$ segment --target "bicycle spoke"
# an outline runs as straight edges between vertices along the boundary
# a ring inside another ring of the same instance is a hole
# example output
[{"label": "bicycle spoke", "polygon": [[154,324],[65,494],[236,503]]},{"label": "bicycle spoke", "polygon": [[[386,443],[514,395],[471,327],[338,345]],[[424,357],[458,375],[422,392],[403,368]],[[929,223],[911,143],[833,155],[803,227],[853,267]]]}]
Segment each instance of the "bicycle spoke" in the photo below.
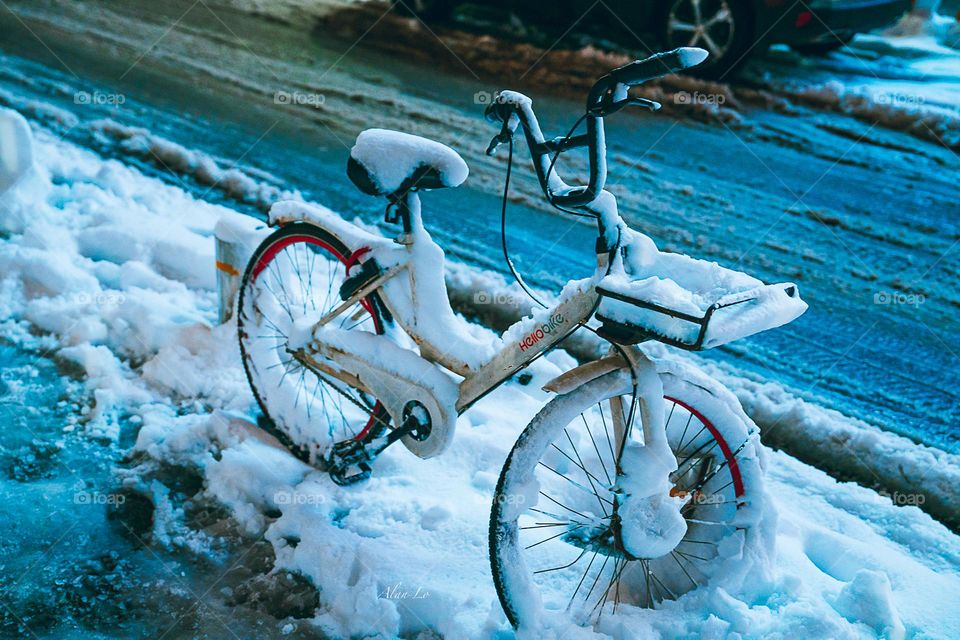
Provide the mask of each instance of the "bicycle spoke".
[{"label": "bicycle spoke", "polygon": [[613,502],[596,494],[596,492],[573,480],[567,476],[547,465],[541,461],[537,464],[546,468],[567,481],[577,488],[578,488],[590,495],[596,495],[599,499],[608,503],[612,508]]},{"label": "bicycle spoke", "polygon": [[605,417],[603,412],[603,408],[602,403],[597,403],[600,410],[601,419],[603,424],[607,443],[610,451],[612,464],[616,465],[616,457],[614,453],[614,449],[612,441]]},{"label": "bicycle spoke", "polygon": [[545,523],[540,523],[538,522],[533,525],[523,526],[518,527],[519,530],[539,529],[560,526],[569,526],[572,521],[565,521],[567,522]]},{"label": "bicycle spoke", "polygon": [[562,455],[566,458],[573,464],[582,470],[587,475],[592,478],[599,483],[599,480],[572,458],[565,452],[555,444],[551,442],[551,446],[555,449]]},{"label": "bicycle spoke", "polygon": [[577,594],[582,586],[599,552],[594,550],[594,553],[578,584],[567,605],[566,609],[569,610],[573,603],[575,599]]},{"label": "bicycle spoke", "polygon": [[607,480],[607,486],[612,486],[613,482],[611,481],[610,476],[604,463],[598,447],[583,413],[581,417],[586,428],[595,452],[596,452],[605,476]]},{"label": "bicycle spoke", "polygon": [[[548,516],[556,519],[557,520],[563,520],[563,517],[552,513],[541,510],[536,508],[530,507],[528,510]],[[572,520],[567,521],[577,524],[585,524],[578,521]]]},{"label": "bicycle spoke", "polygon": [[675,549],[674,552],[678,554],[682,557],[689,560],[691,558],[693,558],[705,562],[709,561],[709,559],[694,555],[690,553],[679,551],[679,549]]},{"label": "bicycle spoke", "polygon": [[650,573],[651,579],[670,595],[673,600],[677,599],[677,595],[664,583],[658,578],[654,572],[650,568]]},{"label": "bicycle spoke", "polygon": [[585,525],[577,525],[577,526],[544,539],[540,541],[530,545],[526,546],[525,549],[530,549],[544,543],[562,536],[579,529]]},{"label": "bicycle spoke", "polygon": [[576,564],[585,556],[588,551],[587,549],[583,549],[576,559],[568,564],[534,571],[533,574],[540,574],[570,568]]},{"label": "bicycle spoke", "polygon": [[[567,437],[567,439],[574,451],[574,453],[582,468],[586,468],[578,451],[565,427],[564,432]],[[590,482],[593,492],[597,499],[603,513],[606,517],[607,513],[606,508],[603,504],[603,500],[597,491],[588,475],[588,481]]]},{"label": "bicycle spoke", "polygon": [[559,506],[586,519],[590,518],[584,514],[570,508],[561,503],[553,498],[542,491],[539,491],[539,494],[542,495]]},{"label": "bicycle spoke", "polygon": [[621,568],[626,566],[626,562],[624,561],[621,567],[621,558],[616,558],[610,580],[604,590],[601,598],[591,611],[591,617],[593,612],[599,608],[598,619],[602,616],[603,608],[609,596],[610,590],[613,586],[614,582],[618,582],[623,569]]},{"label": "bicycle spoke", "polygon": [[686,424],[682,433],[677,447],[677,451],[680,452],[683,450],[683,445],[687,431],[692,420],[694,416],[690,413],[687,420]]},{"label": "bicycle spoke", "polygon": [[675,551],[671,551],[671,555],[679,567],[690,581],[695,588],[700,586],[698,582],[693,578],[681,562],[677,556]]},{"label": "bicycle spoke", "polygon": [[604,570],[611,556],[605,556],[604,562],[603,562],[591,587],[584,599],[584,602],[588,602]]},{"label": "bicycle spoke", "polygon": [[721,464],[704,478],[699,481],[695,486],[687,491],[694,492],[699,491],[705,487],[723,468],[727,467],[731,459],[736,459],[737,455],[745,448],[749,441],[749,439],[743,442],[731,455],[729,458],[725,458]]}]

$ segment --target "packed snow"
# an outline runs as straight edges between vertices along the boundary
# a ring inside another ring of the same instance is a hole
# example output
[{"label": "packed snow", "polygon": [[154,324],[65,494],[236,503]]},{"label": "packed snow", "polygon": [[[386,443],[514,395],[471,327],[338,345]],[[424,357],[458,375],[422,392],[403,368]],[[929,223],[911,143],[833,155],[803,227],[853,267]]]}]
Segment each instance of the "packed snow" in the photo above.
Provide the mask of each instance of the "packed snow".
[{"label": "packed snow", "polygon": [[[601,287],[628,299],[624,300],[608,297],[602,299],[599,312],[605,318],[640,326],[652,333],[669,337],[687,344],[695,344],[702,329],[698,320],[708,321],[703,343],[704,348],[712,348],[761,331],[778,327],[793,321],[805,311],[807,306],[796,293],[796,285],[766,286],[760,281],[744,273],[725,268],[716,263],[659,251],[648,237],[631,231],[626,241],[625,273],[612,273],[599,282]],[[629,301],[636,300],[662,307],[663,312],[638,307]],[[716,307],[714,315],[710,307]]]},{"label": "packed snow", "polygon": [[360,133],[351,151],[351,157],[366,170],[375,187],[375,195],[390,194],[396,192],[420,171],[433,170],[441,186],[455,187],[466,181],[469,171],[465,162],[454,150],[443,144],[417,136],[395,131],[380,129],[369,129]]},{"label": "packed snow", "polygon": [[[250,534],[267,538],[276,552],[276,566],[304,575],[320,590],[320,606],[307,624],[332,637],[397,637],[429,632],[452,638],[510,635],[491,582],[487,554],[487,515],[496,476],[514,439],[549,396],[536,390],[545,379],[527,385],[507,383],[458,420],[458,435],[444,456],[424,461],[397,447],[378,460],[372,480],[344,489],[296,458],[251,424],[253,401],[239,361],[234,324],[217,326],[213,231],[219,220],[238,214],[203,202],[115,161],[106,161],[36,128],[33,169],[0,199],[0,306],[6,338],[26,346],[49,345],[58,358],[79,366],[90,397],[84,425],[91,436],[116,438],[119,417],[134,417],[142,424],[134,449],[143,459],[123,480],[163,504],[163,488],[147,483],[150,470],[160,464],[194,468],[204,479],[202,494],[221,502]],[[758,573],[734,588],[703,587],[655,610],[623,607],[593,630],[566,627],[528,632],[529,637],[714,637],[951,638],[960,636],[960,539],[914,506],[901,506],[871,490],[836,480],[784,454],[768,452],[767,490],[780,518],[771,574]],[[185,530],[178,511],[158,507],[152,543],[207,554],[210,540]],[[572,364],[567,355],[553,354],[553,368]],[[843,418],[824,414],[822,430]]]}]

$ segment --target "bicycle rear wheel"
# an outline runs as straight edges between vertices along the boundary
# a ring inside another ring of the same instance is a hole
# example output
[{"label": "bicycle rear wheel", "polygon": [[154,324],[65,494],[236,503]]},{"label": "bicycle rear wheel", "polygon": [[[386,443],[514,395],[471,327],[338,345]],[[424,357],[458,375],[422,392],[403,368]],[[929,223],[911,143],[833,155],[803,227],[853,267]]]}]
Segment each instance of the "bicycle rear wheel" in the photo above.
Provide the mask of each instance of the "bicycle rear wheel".
[{"label": "bicycle rear wheel", "polygon": [[[501,472],[491,514],[489,538],[492,573],[500,600],[509,621],[516,627],[537,626],[544,612],[568,612],[578,624],[591,624],[625,604],[651,608],[710,582],[733,569],[727,559],[742,557],[748,547],[761,545],[759,531],[751,530],[759,520],[741,517],[747,505],[759,509],[763,496],[757,437],[744,415],[704,386],[710,382],[679,368],[661,372],[666,404],[664,416],[668,442],[679,466],[671,476],[672,494],[684,505],[679,509],[687,525],[686,535],[672,550],[657,557],[638,557],[617,545],[612,523],[619,469],[611,408],[618,402],[628,408],[633,387],[627,371],[612,372],[554,399],[534,418],[517,441]],[[643,438],[638,415],[627,437]]]},{"label": "bicycle rear wheel", "polygon": [[[238,336],[244,367],[253,393],[267,421],[265,428],[302,459],[312,464],[322,460],[330,444],[352,438],[371,439],[383,433],[389,422],[389,416],[382,404],[374,398],[335,379],[319,375],[295,359],[287,347],[293,326],[308,326],[342,303],[338,290],[359,257],[329,232],[309,223],[293,223],[284,226],[265,239],[252,256],[242,279],[238,304]],[[381,334],[385,329],[379,303],[373,293],[333,320],[337,328]]]}]

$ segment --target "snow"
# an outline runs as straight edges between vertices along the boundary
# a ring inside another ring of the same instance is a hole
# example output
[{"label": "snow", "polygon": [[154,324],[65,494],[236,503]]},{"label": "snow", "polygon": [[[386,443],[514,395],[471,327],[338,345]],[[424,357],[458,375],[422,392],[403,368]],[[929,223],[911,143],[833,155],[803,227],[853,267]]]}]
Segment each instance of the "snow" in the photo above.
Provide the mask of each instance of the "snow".
[{"label": "snow", "polygon": [[850,45],[822,60],[808,58],[795,60],[794,69],[767,75],[767,82],[802,103],[855,116],[873,124],[904,131],[948,148],[956,148],[960,140],[960,49],[949,46],[960,34],[953,18],[934,14],[928,21],[911,14],[885,33],[859,34]]},{"label": "snow", "polygon": [[360,133],[349,155],[366,169],[382,195],[394,193],[419,170],[427,168],[435,170],[440,183],[447,187],[457,187],[466,180],[469,170],[465,162],[455,151],[443,144],[424,138],[396,131],[380,129],[369,129]]},{"label": "snow", "polygon": [[0,195],[14,187],[33,166],[32,148],[29,142],[29,128],[25,119],[14,111],[6,110],[0,113],[0,169]]},{"label": "snow", "polygon": [[[624,270],[612,272],[600,281],[600,287],[632,299],[655,304],[678,313],[698,319],[704,318],[712,305],[728,305],[717,310],[710,320],[703,344],[706,349],[789,323],[804,313],[808,306],[796,295],[789,295],[786,290],[793,285],[767,287],[760,281],[744,273],[725,268],[716,263],[696,259],[680,254],[660,252],[650,238],[633,231],[626,231]],[[653,333],[673,338],[688,344],[694,344],[701,329],[700,324],[609,297],[603,297],[599,309],[600,315],[612,320],[640,326]]]},{"label": "snow", "polygon": [[[303,464],[248,421],[254,404],[237,355],[235,326],[215,326],[213,230],[219,220],[238,214],[203,202],[116,162],[104,160],[37,129],[34,149],[36,189],[15,188],[0,200],[0,306],[7,338],[28,345],[47,344],[57,358],[80,368],[92,400],[83,425],[92,436],[116,437],[118,419],[130,415],[143,423],[134,448],[140,464],[127,472],[133,485],[154,465],[182,465],[196,470],[204,480],[204,494],[219,501],[248,532],[265,537],[275,549],[278,567],[302,574],[320,589],[320,608],[308,623],[331,637],[414,637],[425,630],[449,638],[510,637],[491,582],[487,554],[487,520],[493,480],[517,434],[543,403],[544,395],[512,382],[500,388],[458,420],[458,436],[443,456],[425,461],[395,447],[378,460],[373,479],[357,487],[336,487],[325,474]],[[776,561],[770,574],[754,574],[738,588],[702,588],[652,611],[623,606],[591,632],[554,620],[531,637],[601,638],[714,637],[952,638],[960,636],[960,539],[914,506],[901,506],[869,489],[839,482],[783,453],[765,452],[769,459],[766,486],[779,514]],[[165,487],[154,482],[145,487],[158,506],[153,543],[204,553],[211,546],[164,497]],[[813,438],[822,439],[841,418],[821,413]],[[933,455],[900,439],[899,452],[907,461]],[[290,620],[266,622],[287,630]],[[784,420],[794,410],[785,399]]]},{"label": "snow", "polygon": [[364,225],[346,221],[327,208],[310,203],[283,200],[270,209],[270,223],[300,220],[313,222],[329,230],[351,247],[371,247],[370,254],[384,270],[410,263],[419,277],[415,286],[416,295],[411,295],[414,286],[407,272],[384,282],[382,293],[405,332],[416,340],[422,352],[429,352],[454,373],[463,375],[476,370],[494,355],[498,342],[495,335],[489,330],[467,322],[462,316],[454,313],[447,298],[443,296],[446,259],[442,248],[432,241],[429,233],[422,224],[418,202],[414,202],[411,209],[413,243],[400,244],[373,232]]},{"label": "snow", "polygon": [[201,184],[223,191],[227,195],[265,210],[279,199],[300,199],[299,193],[285,191],[267,182],[260,180],[234,167],[225,168],[214,158],[204,153],[189,149],[140,127],[131,127],[109,119],[92,121],[88,126],[93,134],[108,141],[124,152],[156,163],[166,170],[191,177]]},{"label": "snow", "polygon": [[687,68],[697,65],[706,60],[709,54],[706,50],[696,47],[682,47],[677,50],[678,58],[682,67]]},{"label": "snow", "polygon": [[913,442],[909,439],[843,415],[797,397],[777,383],[749,380],[717,367],[709,367],[708,371],[733,391],[749,415],[767,434],[770,441],[806,459],[835,470],[854,470],[885,487],[885,491],[901,505],[923,502],[926,511],[953,518],[960,510],[960,494],[956,489],[960,484],[960,456]]}]

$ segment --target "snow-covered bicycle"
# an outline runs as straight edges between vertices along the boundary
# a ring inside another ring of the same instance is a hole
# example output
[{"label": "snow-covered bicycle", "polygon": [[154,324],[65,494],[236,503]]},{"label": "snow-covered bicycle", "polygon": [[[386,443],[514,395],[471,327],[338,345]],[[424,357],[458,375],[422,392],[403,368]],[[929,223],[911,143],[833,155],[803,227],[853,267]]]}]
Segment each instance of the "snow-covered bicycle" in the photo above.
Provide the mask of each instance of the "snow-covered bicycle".
[{"label": "snow-covered bicycle", "polygon": [[[374,457],[398,440],[419,457],[441,454],[451,441],[458,415],[582,327],[611,343],[608,355],[560,375],[543,387],[556,395],[521,433],[500,474],[490,520],[490,555],[494,581],[507,618],[516,626],[538,625],[546,611],[566,611],[585,623],[624,603],[651,607],[733,571],[738,559],[756,551],[763,498],[758,433],[731,393],[697,369],[677,361],[649,356],[635,345],[652,340],[691,350],[711,348],[792,321],[806,310],[794,284],[765,285],[750,276],[682,255],[660,252],[649,238],[628,228],[619,215],[614,195],[604,190],[606,175],[604,118],[629,105],[656,110],[657,103],[629,95],[629,87],[697,64],[707,56],[701,49],[684,48],[625,65],[602,77],[589,93],[585,112],[566,136],[545,140],[527,96],[504,90],[487,108],[486,117],[500,127],[487,152],[512,143],[518,128],[526,140],[544,196],[558,209],[597,220],[596,269],[592,277],[569,283],[555,301],[516,323],[499,338],[477,330],[452,311],[444,282],[444,255],[424,227],[418,192],[457,186],[467,178],[467,165],[451,148],[398,131],[368,130],[360,134],[348,160],[348,175],[363,192],[388,198],[387,220],[403,226],[396,240],[373,234],[321,208],[296,202],[277,203],[270,213],[276,229],[255,251],[243,277],[238,305],[238,329],[245,368],[268,427],[285,445],[344,485],[368,478]],[[569,186],[554,171],[559,154],[582,146],[589,150],[590,176],[587,185]],[[585,134],[572,135],[585,122]]]}]

